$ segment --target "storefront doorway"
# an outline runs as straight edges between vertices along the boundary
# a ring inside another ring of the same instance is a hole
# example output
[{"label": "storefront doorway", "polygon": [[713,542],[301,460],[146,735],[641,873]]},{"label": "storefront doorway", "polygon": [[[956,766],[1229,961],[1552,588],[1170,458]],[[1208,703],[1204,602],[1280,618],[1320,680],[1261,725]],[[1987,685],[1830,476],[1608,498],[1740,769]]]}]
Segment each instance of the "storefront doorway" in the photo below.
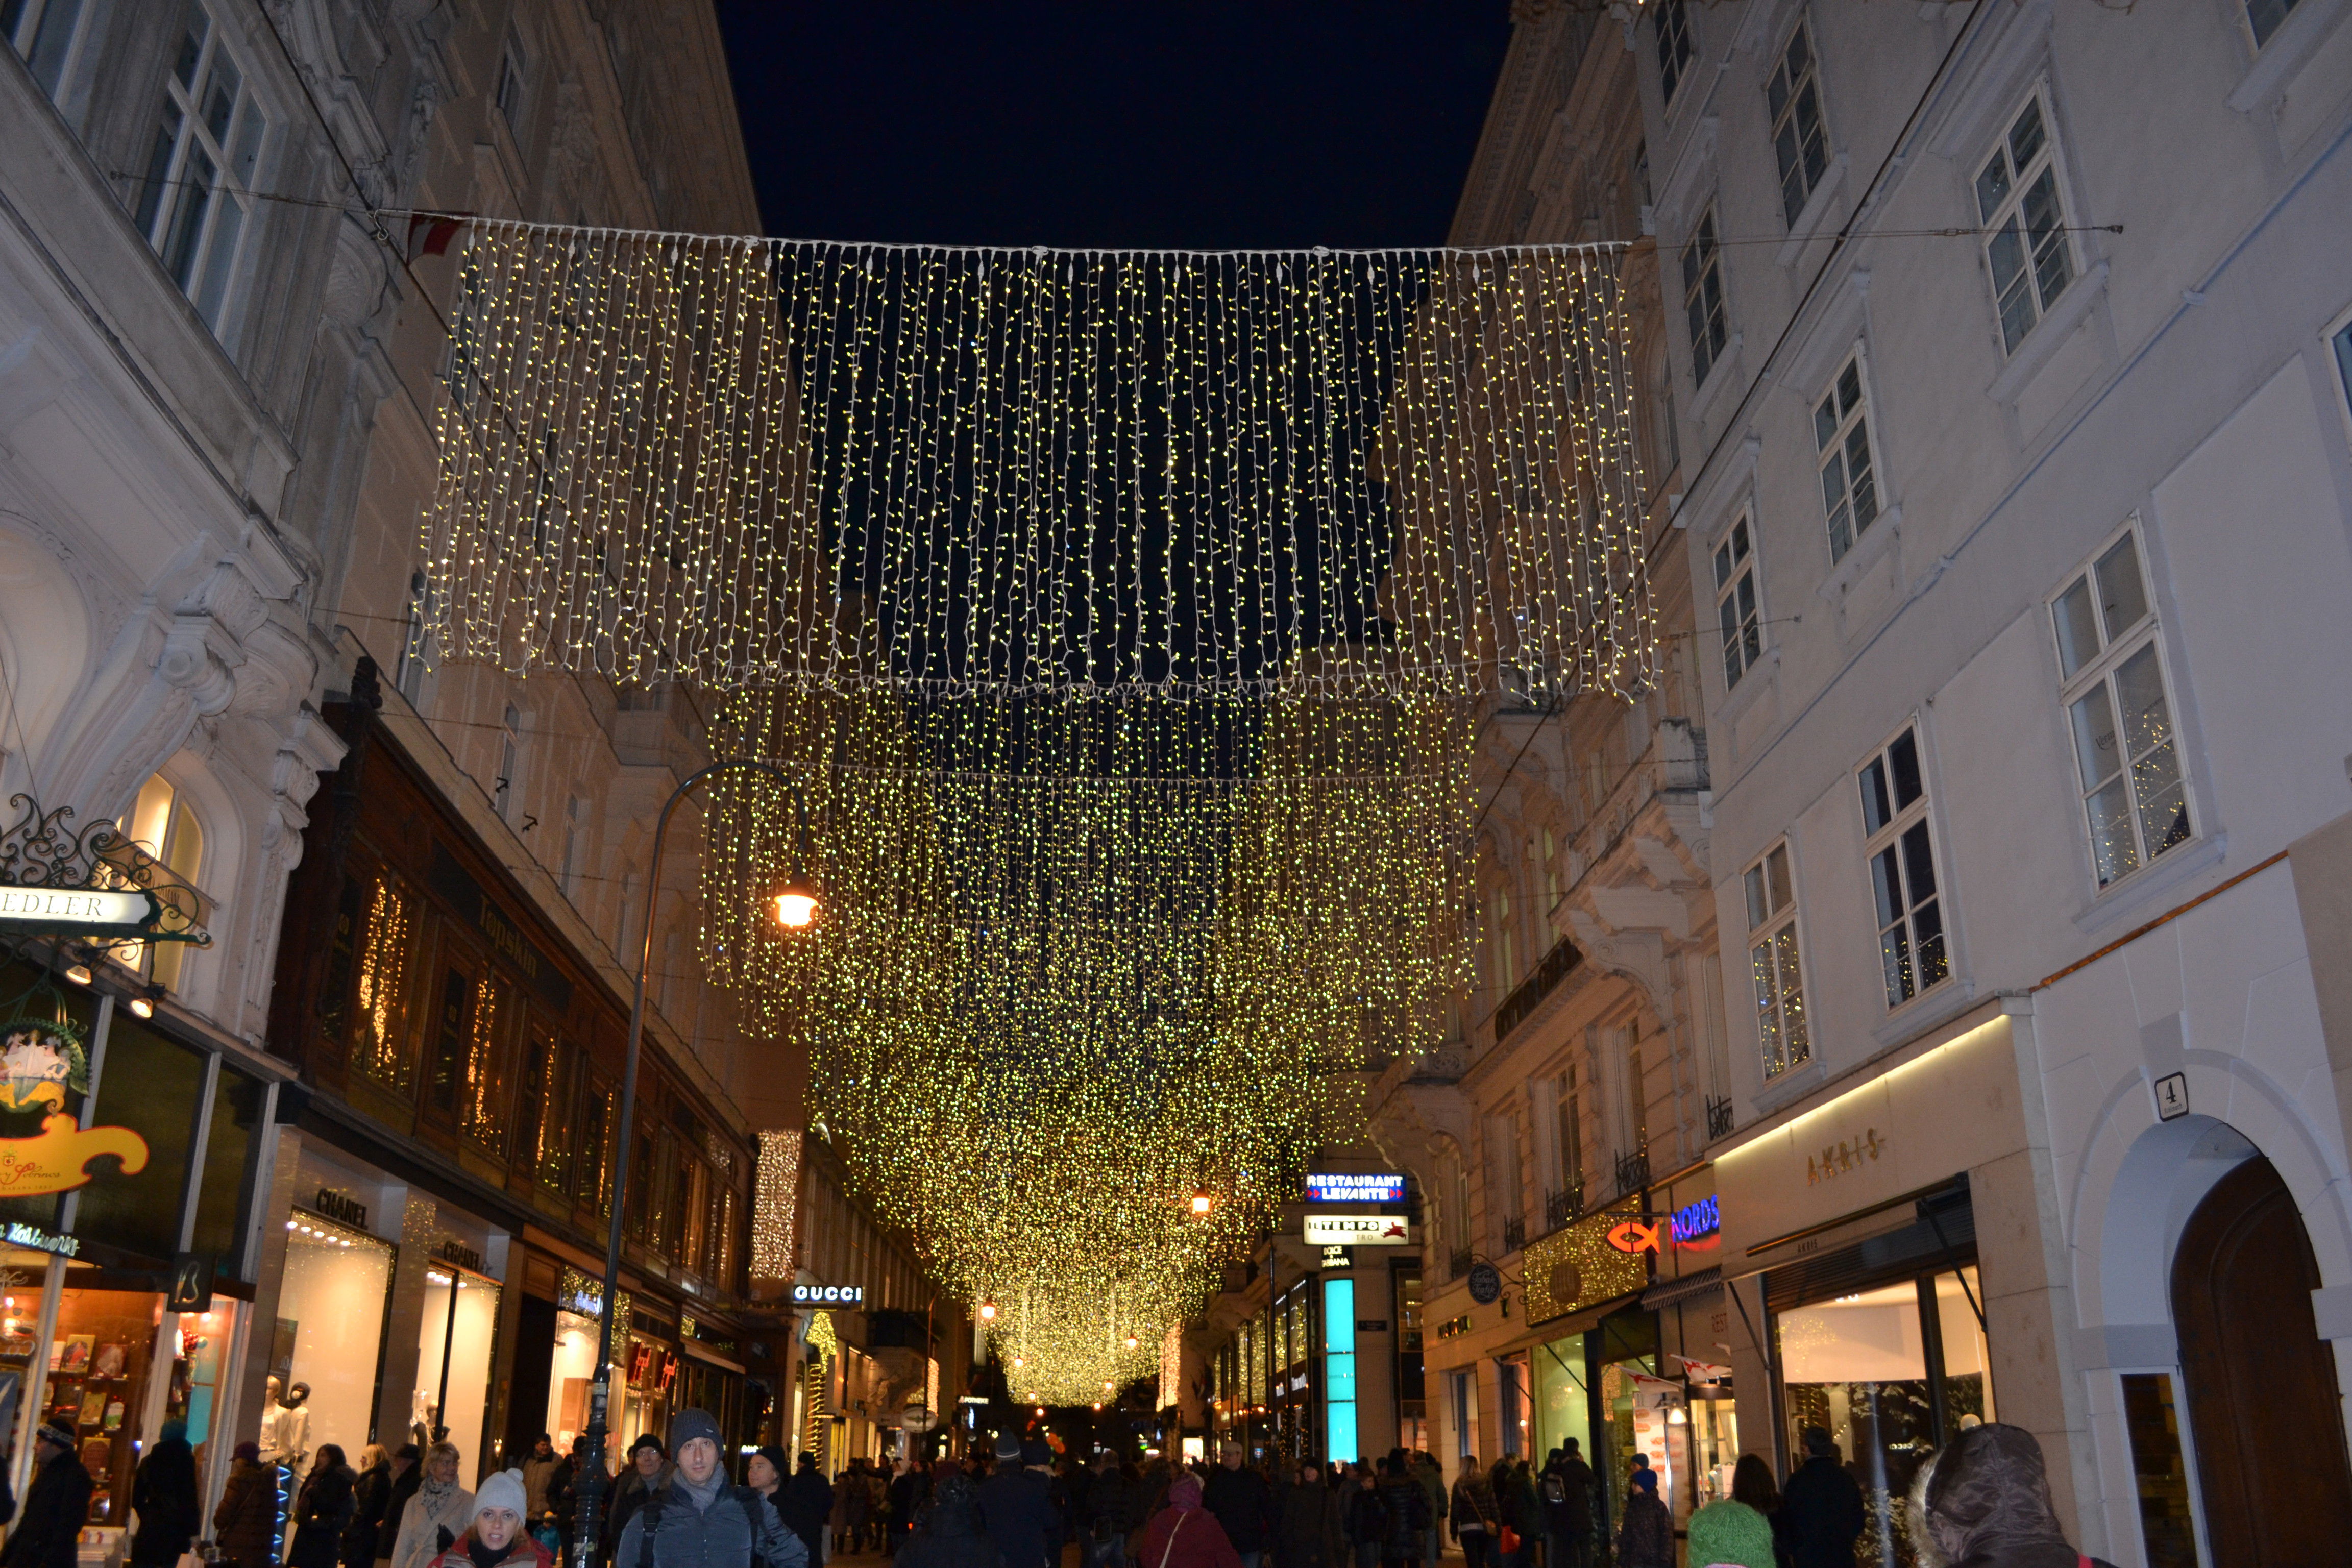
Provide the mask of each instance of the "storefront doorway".
[{"label": "storefront doorway", "polygon": [[2174,1257],[2171,1294],[2209,1542],[2215,1561],[2225,1563],[2301,1563],[2336,1560],[2352,1536],[2352,1465],[2347,1465],[2334,1353],[2318,1339],[2310,1293],[2322,1284],[2294,1199],[2269,1162],[2258,1156],[2240,1163],[2212,1187],[2189,1218]]}]

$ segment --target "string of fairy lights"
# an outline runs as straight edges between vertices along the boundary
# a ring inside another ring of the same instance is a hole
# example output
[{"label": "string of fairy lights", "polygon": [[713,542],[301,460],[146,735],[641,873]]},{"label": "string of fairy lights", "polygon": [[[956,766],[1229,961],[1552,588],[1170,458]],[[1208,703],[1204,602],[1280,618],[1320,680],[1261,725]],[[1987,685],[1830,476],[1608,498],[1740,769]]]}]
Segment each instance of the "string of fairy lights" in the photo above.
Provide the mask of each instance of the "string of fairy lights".
[{"label": "string of fairy lights", "polygon": [[850,247],[478,224],[466,236],[439,423],[441,480],[425,520],[421,654],[648,683],[687,680],[712,694],[711,751],[774,762],[800,784],[825,915],[808,931],[781,931],[742,889],[780,884],[799,852],[797,805],[762,774],[714,777],[703,876],[706,962],[741,998],[751,1036],[806,1046],[813,1126],[954,1289],[981,1303],[1016,1398],[1085,1403],[1158,1370],[1167,1336],[1290,1196],[1313,1149],[1348,1131],[1370,1064],[1433,1046],[1470,982],[1473,717],[1488,694],[1642,690],[1654,672],[1618,253],[1605,248],[1202,254]]}]

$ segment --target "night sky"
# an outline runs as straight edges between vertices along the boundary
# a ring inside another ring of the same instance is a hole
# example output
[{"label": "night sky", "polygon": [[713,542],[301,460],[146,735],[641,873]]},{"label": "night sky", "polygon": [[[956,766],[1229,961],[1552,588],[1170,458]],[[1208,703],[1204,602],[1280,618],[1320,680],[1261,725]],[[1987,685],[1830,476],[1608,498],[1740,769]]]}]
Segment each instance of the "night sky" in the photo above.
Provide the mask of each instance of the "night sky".
[{"label": "night sky", "polygon": [[1509,36],[1507,0],[1181,0],[1178,3],[1013,4],[999,0],[923,5],[890,0],[718,0],[743,127],[768,234],[803,239],[1174,248],[1432,246],[1444,242]]}]

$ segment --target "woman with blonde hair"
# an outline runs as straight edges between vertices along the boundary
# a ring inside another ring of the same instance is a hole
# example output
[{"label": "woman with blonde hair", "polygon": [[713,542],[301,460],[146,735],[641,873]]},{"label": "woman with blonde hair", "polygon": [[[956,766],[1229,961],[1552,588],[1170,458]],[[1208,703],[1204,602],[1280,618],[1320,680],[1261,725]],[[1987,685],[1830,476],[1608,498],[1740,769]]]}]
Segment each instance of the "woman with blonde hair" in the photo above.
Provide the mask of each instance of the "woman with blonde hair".
[{"label": "woman with blonde hair", "polygon": [[381,1444],[368,1444],[361,1450],[352,1518],[341,1539],[341,1561],[345,1568],[373,1568],[391,1497],[394,1477],[390,1456]]},{"label": "woman with blonde hair", "polygon": [[409,1499],[397,1525],[391,1558],[392,1568],[429,1568],[467,1529],[475,1517],[475,1496],[457,1483],[460,1457],[457,1448],[445,1441],[433,1444],[425,1452],[422,1467],[423,1479],[415,1494]]}]

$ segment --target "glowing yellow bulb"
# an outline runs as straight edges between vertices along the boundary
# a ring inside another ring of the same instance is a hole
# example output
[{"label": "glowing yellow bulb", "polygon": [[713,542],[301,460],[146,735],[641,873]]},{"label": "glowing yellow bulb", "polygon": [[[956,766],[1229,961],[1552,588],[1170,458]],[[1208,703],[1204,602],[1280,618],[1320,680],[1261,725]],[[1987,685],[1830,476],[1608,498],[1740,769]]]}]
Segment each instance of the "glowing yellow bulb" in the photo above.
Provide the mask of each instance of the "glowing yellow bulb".
[{"label": "glowing yellow bulb", "polygon": [[791,890],[776,896],[777,919],[784,926],[796,929],[807,927],[814,920],[819,904],[816,897],[805,891]]}]

